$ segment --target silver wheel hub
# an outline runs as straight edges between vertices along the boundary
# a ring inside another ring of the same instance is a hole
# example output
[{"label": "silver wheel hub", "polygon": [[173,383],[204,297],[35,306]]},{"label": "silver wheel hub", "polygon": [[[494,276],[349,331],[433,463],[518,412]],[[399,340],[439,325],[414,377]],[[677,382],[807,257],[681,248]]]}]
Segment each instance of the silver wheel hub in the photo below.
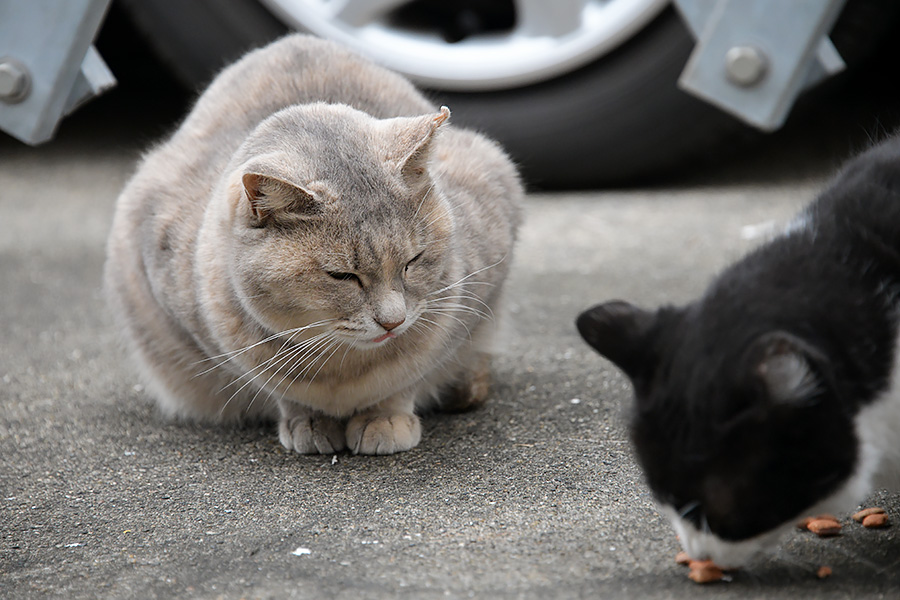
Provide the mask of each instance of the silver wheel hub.
[{"label": "silver wheel hub", "polygon": [[670,0],[511,0],[514,16],[511,26],[500,31],[475,33],[455,42],[448,42],[441,32],[419,27],[413,28],[401,26],[390,16],[411,4],[411,0],[261,0],[288,25],[352,47],[383,65],[407,76],[421,84],[438,89],[464,91],[505,89],[530,84],[560,76],[590,62],[609,52],[640,30],[668,4]]}]

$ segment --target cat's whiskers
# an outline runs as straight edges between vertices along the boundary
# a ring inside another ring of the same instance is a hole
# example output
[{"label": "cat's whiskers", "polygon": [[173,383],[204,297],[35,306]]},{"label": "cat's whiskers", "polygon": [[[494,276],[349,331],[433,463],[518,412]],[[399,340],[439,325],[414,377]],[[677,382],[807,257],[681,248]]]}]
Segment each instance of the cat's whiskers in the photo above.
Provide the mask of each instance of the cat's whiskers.
[{"label": "cat's whiskers", "polygon": [[342,370],[347,355],[352,348],[352,345],[348,344],[344,344],[346,345],[346,349],[341,359],[338,369],[339,374]]},{"label": "cat's whiskers", "polygon": [[328,335],[329,332],[323,332],[292,346],[289,349],[285,343],[275,354],[268,359],[256,365],[235,378],[234,380],[219,390],[221,392],[257,371],[262,372],[266,369],[276,364],[280,363],[293,353],[301,351],[317,340]]},{"label": "cat's whiskers", "polygon": [[457,290],[460,295],[456,296],[445,296],[440,298],[439,300],[470,300],[484,307],[487,312],[493,319],[493,311],[489,305],[473,292],[463,289]]},{"label": "cat's whiskers", "polygon": [[253,348],[281,337],[301,332],[314,327],[322,326],[338,320],[335,318],[321,320],[304,326],[289,329],[277,332],[259,341],[244,347],[235,350],[212,356],[197,362],[195,364],[206,362],[233,355],[240,354]]},{"label": "cat's whiskers", "polygon": [[432,308],[428,309],[428,313],[442,315],[458,322],[466,331],[468,337],[471,338],[471,333],[467,324],[461,319],[452,313],[456,311],[447,309],[445,310]]},{"label": "cat's whiskers", "polygon": [[427,334],[436,329],[442,333],[443,345],[446,348],[450,346],[453,338],[452,332],[442,324],[421,315],[416,322],[411,328],[411,331],[421,327],[421,330]]},{"label": "cat's whiskers", "polygon": [[[295,372],[298,367],[307,364],[306,368],[310,368],[322,354],[325,346],[329,347],[337,337],[334,332],[329,332],[331,335],[324,336],[308,347],[301,353],[296,353],[287,359],[290,365],[279,383],[275,388],[283,384],[289,374]],[[289,385],[285,390],[289,389]]]},{"label": "cat's whiskers", "polygon": [[[220,415],[222,415],[232,400],[243,390],[250,385],[259,377],[265,373],[266,369],[289,360],[298,353],[302,352],[309,347],[314,345],[323,338],[329,336],[332,332],[326,331],[306,340],[286,350],[284,346],[275,354],[267,360],[263,362],[242,374],[226,385],[219,390],[220,393],[230,387],[236,384],[253,373],[253,375],[231,394],[220,410]],[[247,410],[252,406],[253,400],[252,398]]]},{"label": "cat's whiskers", "polygon": [[[322,341],[303,355],[294,361],[288,372],[295,372],[297,368],[305,364],[302,370],[296,374],[291,384],[299,377],[301,377],[311,369],[321,357],[326,352],[336,344],[340,344],[340,340],[334,335],[322,340]],[[286,379],[285,375],[282,381]]]},{"label": "cat's whiskers", "polygon": [[[279,362],[287,355],[296,350],[297,346],[291,348],[286,350],[288,344],[293,337],[291,337],[279,349],[273,356],[243,373],[221,388],[216,393],[222,393],[227,389],[237,384],[243,379],[253,374],[254,375],[233,392],[225,402],[219,412],[219,416],[223,415],[226,409],[234,398],[244,389],[249,385],[269,367],[274,363]],[[309,340],[305,340],[300,346],[305,346]],[[325,334],[319,334],[317,337]]]},{"label": "cat's whiskers", "polygon": [[[319,358],[335,346],[339,347],[343,342],[336,334],[331,337],[316,348],[316,354],[310,362],[292,378],[290,382],[285,388],[285,392],[291,388],[295,383],[309,371]],[[300,357],[302,358],[295,362],[290,371],[294,371],[296,367],[302,365],[305,361],[307,357]],[[330,354],[322,363],[313,377],[314,379],[325,363],[331,358]],[[280,386],[286,379],[286,375],[279,384]],[[312,381],[311,379],[307,386],[307,390]]]},{"label": "cat's whiskers", "polygon": [[[296,348],[289,352],[279,361],[280,365],[259,388],[252,398],[248,407],[252,405],[261,392],[266,389],[270,390],[267,397],[267,401],[271,396],[283,382],[285,378],[283,375],[281,379],[273,388],[268,388],[270,382],[281,372],[287,367],[290,373],[297,365],[302,363],[311,353],[315,352],[320,342],[324,343],[333,337],[333,330],[322,334],[316,337],[316,343],[309,344],[302,347]],[[297,359],[297,354],[304,354]],[[277,366],[273,363],[272,367]]]},{"label": "cat's whiskers", "polygon": [[220,367],[251,350],[261,345],[265,344],[282,337],[288,336],[288,342],[298,334],[309,329],[326,325],[337,320],[333,318],[323,320],[304,326],[281,331],[271,335],[259,341],[244,347],[217,355],[195,362],[194,365],[198,365],[206,362],[215,361],[227,357],[226,359],[203,371],[196,374],[194,377],[202,376]]},{"label": "cat's whiskers", "polygon": [[[322,352],[321,351],[320,356],[325,354],[329,349],[333,347],[330,353],[321,363],[319,367],[309,380],[307,384],[307,390],[310,387],[324,366],[340,348],[343,342],[339,339],[335,338],[332,344]],[[310,366],[316,362],[313,361]]]},{"label": "cat's whiskers", "polygon": [[[500,263],[503,259],[496,263],[475,271],[447,286],[426,295],[424,300],[425,312],[437,315],[443,315],[458,321],[466,330],[467,334],[471,339],[471,332],[467,324],[456,315],[460,314],[471,314],[480,319],[493,320],[493,312],[487,304],[473,292],[465,289],[466,286],[478,284],[492,286],[490,282],[467,280],[471,277]],[[457,300],[471,300],[485,307],[489,312],[483,311],[479,308],[462,303]],[[451,290],[455,291],[456,295],[442,296],[435,298],[428,297]]]},{"label": "cat's whiskers", "polygon": [[[249,411],[263,390],[269,389],[264,401],[267,405],[273,396],[284,383],[289,375],[305,362],[310,361],[305,370],[311,367],[322,354],[320,350],[323,346],[332,347],[328,344],[337,337],[333,330],[315,337],[313,343],[305,345],[301,348],[296,349],[283,358],[281,366],[262,384],[249,402],[247,409]],[[275,385],[270,387],[269,383],[284,370],[279,380]],[[290,384],[285,387],[282,393],[287,393],[296,378]]]},{"label": "cat's whiskers", "polygon": [[[497,266],[503,262],[506,258],[506,254],[503,257],[494,263],[476,270],[461,278],[455,282],[444,287],[426,294],[426,296],[433,296],[451,289],[462,284],[472,277],[480,273]],[[493,285],[493,284],[486,282],[478,282],[487,285]],[[476,282],[469,282],[473,284]]]},{"label": "cat's whiskers", "polygon": [[410,329],[415,330],[420,329],[426,332],[438,329],[449,335],[449,330],[441,324],[424,316],[419,316],[419,317]]},{"label": "cat's whiskers", "polygon": [[489,320],[493,320],[493,313],[488,313],[478,308],[457,302],[453,302],[451,298],[443,298],[428,302],[426,310],[430,312],[437,312],[441,311],[446,312],[453,311],[473,315],[481,319]]}]

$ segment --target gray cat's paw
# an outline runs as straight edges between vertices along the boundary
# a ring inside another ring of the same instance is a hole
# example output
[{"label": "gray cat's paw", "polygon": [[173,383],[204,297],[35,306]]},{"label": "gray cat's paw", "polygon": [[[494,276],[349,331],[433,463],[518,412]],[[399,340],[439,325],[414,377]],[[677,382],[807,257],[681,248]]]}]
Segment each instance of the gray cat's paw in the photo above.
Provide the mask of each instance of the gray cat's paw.
[{"label": "gray cat's paw", "polygon": [[362,413],[350,419],[347,425],[346,436],[349,448],[356,454],[390,454],[411,449],[418,444],[421,438],[421,426],[419,418],[412,414],[403,413],[374,415]]},{"label": "gray cat's paw", "polygon": [[279,440],[284,447],[302,454],[331,454],[343,450],[346,446],[346,442],[343,423],[330,417],[322,415],[303,415],[290,418],[282,418],[279,423]]}]

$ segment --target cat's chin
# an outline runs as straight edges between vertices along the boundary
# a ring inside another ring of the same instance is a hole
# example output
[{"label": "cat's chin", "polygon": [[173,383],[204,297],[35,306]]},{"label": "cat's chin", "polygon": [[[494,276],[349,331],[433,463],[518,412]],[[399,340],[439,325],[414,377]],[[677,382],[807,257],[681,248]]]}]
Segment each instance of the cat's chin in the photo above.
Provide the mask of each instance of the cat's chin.
[{"label": "cat's chin", "polygon": [[783,536],[792,528],[792,524],[786,523],[779,527],[749,539],[738,541],[732,541],[724,540],[712,533],[699,531],[693,524],[680,517],[672,507],[661,507],[661,511],[668,517],[679,538],[683,549],[692,559],[699,560],[710,559],[722,568],[737,568],[743,566],[754,556],[774,547]]},{"label": "cat's chin", "polygon": [[748,539],[735,542],[721,539],[713,533],[700,531],[692,523],[681,517],[675,509],[670,506],[661,506],[659,510],[668,517],[680,539],[683,548],[692,559],[711,559],[721,567],[737,568],[745,564],[755,555],[770,549],[776,545],[782,537],[795,528],[802,517],[823,514],[837,514],[849,511],[866,497],[872,488],[871,481],[879,460],[878,451],[870,445],[863,444],[855,474],[849,478],[832,494],[778,527]]}]

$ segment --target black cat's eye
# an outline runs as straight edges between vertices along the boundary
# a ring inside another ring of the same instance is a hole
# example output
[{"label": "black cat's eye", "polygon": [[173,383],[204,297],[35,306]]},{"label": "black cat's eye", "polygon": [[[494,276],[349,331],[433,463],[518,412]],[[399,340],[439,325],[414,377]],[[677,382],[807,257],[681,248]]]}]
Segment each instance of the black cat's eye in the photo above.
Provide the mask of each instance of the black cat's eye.
[{"label": "black cat's eye", "polygon": [[326,271],[327,274],[334,279],[338,280],[347,281],[353,281],[361,285],[361,281],[357,275],[353,273],[345,272],[340,272]]}]

